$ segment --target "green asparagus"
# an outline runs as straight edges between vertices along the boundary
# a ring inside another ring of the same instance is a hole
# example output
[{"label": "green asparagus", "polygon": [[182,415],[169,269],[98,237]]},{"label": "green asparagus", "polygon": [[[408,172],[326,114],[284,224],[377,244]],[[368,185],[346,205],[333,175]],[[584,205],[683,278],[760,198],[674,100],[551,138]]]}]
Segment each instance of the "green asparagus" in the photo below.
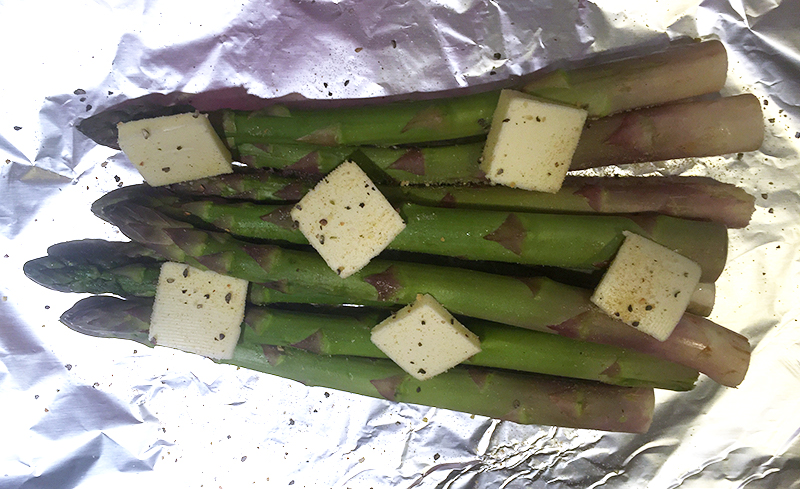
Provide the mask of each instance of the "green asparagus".
[{"label": "green asparagus", "polygon": [[[248,143],[275,143],[298,142],[327,146],[346,145],[368,145],[387,146],[449,140],[485,135],[496,105],[499,92],[488,92],[462,96],[387,104],[358,102],[360,106],[310,110],[291,110],[284,106],[274,106],[259,112],[225,111],[221,114],[224,136],[230,147]],[[654,105],[719,91],[724,84],[727,73],[727,56],[723,45],[718,40],[678,47],[646,57],[629,59],[569,72],[559,71],[525,83],[520,90],[548,99],[585,107],[593,118],[632,108]]]},{"label": "green asparagus", "polygon": [[[319,386],[392,401],[424,405],[527,424],[535,424],[636,433],[646,432],[652,420],[655,400],[652,388],[615,386],[595,382],[472,366],[459,366],[426,381],[415,380],[390,360],[344,356],[320,355],[293,348],[265,345],[245,338],[235,347],[234,358],[226,363],[298,381],[309,386]],[[66,325],[83,333],[98,336],[127,338],[151,346],[143,334],[144,323],[136,306],[123,305],[119,313],[115,313],[111,297],[92,297],[79,302],[61,317]]]},{"label": "green asparagus", "polygon": [[391,304],[406,304],[414,301],[418,293],[429,293],[452,313],[645,352],[696,369],[724,385],[734,386],[740,383],[747,369],[750,353],[747,339],[708,320],[686,314],[668,340],[661,342],[602,313],[589,300],[589,291],[560,284],[544,278],[517,278],[462,269],[409,262],[374,260],[360,271],[343,279],[330,269],[316,253],[292,250],[271,245],[259,245],[239,240],[228,234],[205,231],[168,217],[150,208],[123,202],[104,208],[104,216],[130,238],[152,249],[167,259],[241,278],[255,283],[284,282],[320,293],[342,296],[347,303],[357,304],[360,300],[381,301]]},{"label": "green asparagus", "polygon": [[66,292],[89,293],[109,293],[124,296],[154,296],[160,264],[163,259],[147,248],[133,242],[110,242],[102,240],[80,240],[57,244],[48,248],[48,255],[28,261],[23,266],[23,270],[28,278],[51,289]]},{"label": "green asparagus", "polygon": [[[730,228],[741,228],[747,225],[755,208],[754,197],[738,187],[702,177],[635,177],[613,178],[567,177],[560,191],[555,194],[528,191],[499,186],[379,186],[380,191],[395,205],[408,202],[429,206],[469,208],[512,211],[564,213],[632,214],[653,212],[676,217],[718,222]],[[204,197],[220,196],[235,199],[279,203],[299,200],[315,183],[293,179],[266,172],[237,173],[173,185],[169,187],[180,195]],[[283,188],[295,182],[292,192],[276,196],[272,188]]]},{"label": "green asparagus", "polygon": [[[759,99],[750,93],[713,100],[690,101],[640,109],[590,121],[584,128],[570,166],[572,170],[683,158],[702,157],[753,151],[761,146],[764,134],[764,123]],[[486,183],[486,178],[479,166],[485,140],[472,143],[426,147],[410,147],[326,146],[292,143],[239,144],[236,148],[240,161],[254,168],[267,168],[314,176],[326,174],[347,159],[355,159],[372,170],[371,176],[376,183],[445,184]]]},{"label": "green asparagus", "polygon": [[592,117],[600,117],[634,108],[651,106],[717,92],[723,88],[727,77],[727,55],[724,45],[720,41],[712,40],[679,46],[648,56],[628,59],[571,70],[558,70],[537,78],[524,85],[522,91],[548,99],[585,107]]},{"label": "green asparagus", "polygon": [[687,158],[714,156],[754,151],[761,147],[764,136],[764,121],[759,98],[751,94],[713,99],[670,104],[622,113],[589,122],[584,128],[570,166],[571,171],[602,166]]},{"label": "green asparagus", "polygon": [[[554,335],[468,318],[460,318],[461,322],[481,339],[481,352],[468,359],[467,364],[599,381],[605,383],[635,387],[650,387],[675,390],[691,390],[697,378],[698,371],[635,352],[598,344],[577,341]],[[359,356],[381,358],[386,355],[370,341],[371,329],[388,316],[385,311],[363,310],[336,311],[339,314],[290,311],[255,307],[248,310],[245,319],[244,340],[256,343],[300,348],[317,354]]]},{"label": "green asparagus", "polygon": [[241,162],[253,168],[275,169],[292,174],[304,175],[318,178],[328,173],[348,159],[356,161],[363,167],[373,181],[377,183],[432,184],[457,184],[486,182],[485,175],[479,166],[485,140],[476,142],[424,147],[326,146],[297,143],[280,143],[258,144],[248,143],[238,144],[236,148]]},{"label": "green asparagus", "polygon": [[[392,250],[450,256],[473,260],[484,260],[580,269],[601,269],[606,267],[624,239],[623,231],[631,231],[653,240],[697,262],[703,269],[703,282],[714,282],[725,266],[727,251],[727,229],[721,224],[678,219],[661,215],[643,216],[566,215],[424,207],[413,204],[404,204],[398,210],[407,226],[387,247]],[[272,206],[249,203],[222,203],[206,200],[181,205],[182,210],[237,236],[305,244],[309,243],[302,233],[294,227],[290,215],[291,206]]]}]

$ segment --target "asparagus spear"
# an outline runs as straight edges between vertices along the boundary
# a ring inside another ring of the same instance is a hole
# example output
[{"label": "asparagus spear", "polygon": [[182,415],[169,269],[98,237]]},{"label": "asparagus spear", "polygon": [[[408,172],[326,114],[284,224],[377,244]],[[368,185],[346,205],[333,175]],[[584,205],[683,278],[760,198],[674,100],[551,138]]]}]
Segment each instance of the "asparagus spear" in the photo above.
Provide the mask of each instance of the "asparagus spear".
[{"label": "asparagus spear", "polygon": [[[461,318],[462,323],[480,338],[482,351],[468,360],[467,364],[576,378],[632,387],[650,387],[677,390],[691,390],[697,378],[697,371],[636,352],[596,344],[577,341],[558,336],[470,318]],[[370,338],[371,329],[389,314],[383,311],[365,310],[348,311],[344,314],[304,312],[252,307],[248,311],[245,318],[244,341],[279,346],[291,346],[319,354],[384,358],[385,354],[373,344]]]},{"label": "asparagus spear", "polygon": [[[702,177],[635,177],[611,178],[568,177],[560,191],[554,194],[528,191],[499,186],[379,186],[380,191],[393,203],[410,202],[430,206],[475,208],[511,211],[572,213],[626,214],[654,212],[670,216],[718,222],[730,228],[741,228],[748,224],[754,209],[754,197],[738,187]],[[232,174],[173,185],[171,189],[182,195],[213,197],[218,196],[255,201],[282,202],[299,200],[314,184],[301,180],[294,180],[266,172]],[[285,188],[294,181],[296,191],[276,196],[272,188]]]},{"label": "asparagus spear", "polygon": [[379,183],[441,184],[486,182],[485,175],[479,166],[485,140],[475,142],[424,147],[327,146],[297,143],[250,143],[238,144],[236,148],[241,162],[253,168],[277,169],[294,174],[306,175],[318,178],[331,171],[346,160],[351,159],[361,163],[373,181]]},{"label": "asparagus spear", "polygon": [[[648,387],[683,391],[692,389],[698,377],[697,371],[636,352],[573,340],[557,336],[468,318],[463,323],[481,338],[482,352],[465,362],[472,365],[598,381],[603,383],[631,387]],[[249,306],[245,317],[241,342],[302,349],[315,354],[380,358],[387,358],[370,340],[370,330],[390,313],[384,311],[350,309],[336,313],[287,310]],[[115,336],[147,343],[152,300],[142,299],[124,300],[108,296],[96,296],[80,303],[62,315],[62,321],[85,334],[101,336],[112,330]]]},{"label": "asparagus spear", "polygon": [[[341,145],[371,145],[386,146],[463,138],[485,134],[497,102],[498,92],[487,92],[465,96],[388,104],[363,104],[358,107],[310,110],[290,110],[285,107],[273,107],[259,113],[235,111],[222,111],[224,135],[231,147],[246,143],[301,142],[330,146]],[[653,105],[719,91],[724,84],[727,73],[727,56],[723,45],[718,40],[678,47],[650,56],[624,60],[569,72],[559,71],[521,86],[523,91],[549,99],[586,107],[593,118],[632,108]]]},{"label": "asparagus spear", "polygon": [[65,292],[92,293],[109,293],[125,296],[154,296],[161,258],[147,248],[133,242],[111,242],[100,240],[77,240],[53,245],[48,250],[48,255],[28,261],[23,266],[23,271],[31,280],[54,290]]},{"label": "asparagus spear", "polygon": [[[667,216],[624,216],[568,215],[423,207],[415,204],[402,204],[399,211],[407,226],[387,247],[392,250],[458,257],[471,260],[484,260],[580,269],[603,269],[613,257],[623,240],[623,231],[631,231],[653,240],[697,262],[703,268],[703,281],[714,282],[725,266],[727,251],[727,229],[721,224],[677,219]],[[289,215],[292,206],[259,205],[251,203],[223,203],[206,200],[191,202],[181,207],[184,211],[237,236],[273,240],[280,240],[301,244],[308,244],[303,234],[295,228]]]},{"label": "asparagus spear", "polygon": [[754,151],[761,147],[764,135],[764,125],[760,102],[755,95],[745,94],[708,101],[704,100],[672,104],[622,113],[589,122],[582,132],[570,169],[575,170],[603,166],[684,158],[699,157]]},{"label": "asparagus spear", "polygon": [[[417,381],[389,360],[357,357],[319,355],[293,348],[264,345],[244,337],[236,347],[233,358],[226,363],[298,381],[310,386],[320,386],[391,401],[412,403],[453,410],[526,424],[541,424],[598,430],[640,433],[648,430],[654,410],[654,394],[652,389],[615,386],[594,382],[471,366],[460,366],[426,381]],[[91,298],[79,302],[61,317],[66,326],[95,336],[127,338],[151,346],[143,332],[144,323],[135,306],[124,305],[119,314],[112,314],[114,297]]]},{"label": "asparagus spear", "polygon": [[[124,297],[154,297],[160,268],[164,259],[151,251],[134,242],[112,242],[100,240],[86,239],[56,244],[49,248],[47,256],[34,259],[26,263],[23,268],[28,277],[43,286],[64,292],[103,294],[111,293]],[[253,295],[260,304],[326,304],[343,305],[343,297],[316,292],[280,281],[253,286]],[[600,274],[537,267],[533,271],[561,282],[587,288],[596,287]],[[715,292],[713,284],[702,284],[686,311],[708,317],[713,307]],[[363,304],[383,308],[387,307],[386,302],[376,301]],[[520,267],[514,266],[510,273],[521,275]],[[490,270],[494,273],[500,273],[494,263]],[[147,255],[148,259],[143,259],[143,254]]]},{"label": "asparagus spear", "polygon": [[326,146],[347,145],[391,145],[455,139],[485,135],[499,96],[499,92],[486,92],[476,94],[431,100],[398,102],[390,104],[368,104],[363,101],[356,107],[342,107],[312,110],[290,110],[285,107],[274,107],[261,112],[223,111],[222,120],[224,135],[230,147],[245,143],[294,142],[308,143]]},{"label": "asparagus spear", "polygon": [[723,385],[734,386],[741,382],[749,364],[749,345],[746,338],[705,319],[686,315],[668,340],[661,342],[602,313],[589,300],[589,291],[560,284],[544,278],[517,278],[462,269],[409,262],[374,260],[360,271],[344,279],[332,272],[317,254],[269,245],[257,245],[239,240],[227,234],[204,231],[164,215],[152,209],[131,203],[121,202],[105,208],[104,215],[128,237],[152,249],[167,259],[241,278],[256,283],[283,282],[321,293],[342,296],[349,303],[357,304],[359,300],[380,301],[391,304],[406,304],[412,302],[418,293],[429,293],[452,313],[646,352],[700,371]]},{"label": "asparagus spear", "polygon": [[317,179],[299,178],[295,176],[288,176],[266,171],[257,171],[249,172],[238,169],[233,173],[172,184],[167,187],[180,195],[194,195],[215,196],[233,199],[276,202],[294,202],[300,200],[317,183]]},{"label": "asparagus spear", "polygon": [[[702,157],[758,150],[763,141],[764,128],[760,102],[753,94],[746,94],[714,100],[691,101],[644,108],[589,121],[583,131],[571,164],[571,170],[682,158]],[[316,176],[326,174],[348,158],[363,157],[375,168],[371,176],[376,183],[406,182],[413,184],[478,183],[487,181],[479,166],[484,140],[466,144],[425,147],[398,147],[386,148],[359,146],[326,146],[291,143],[239,144],[236,149],[242,162],[253,168],[281,169]]]},{"label": "asparagus spear", "polygon": [[717,92],[724,86],[727,75],[727,56],[724,45],[720,41],[713,40],[673,47],[663,52],[644,57],[623,59],[618,61],[576,69],[571,71],[558,70],[525,84],[522,89],[528,93],[549,99],[584,107],[589,111],[591,117],[600,117],[634,108],[650,106]]},{"label": "asparagus spear", "polygon": [[478,208],[513,211],[577,213],[624,214],[653,212],[678,217],[718,222],[730,228],[741,228],[747,226],[755,209],[753,196],[736,186],[719,182],[709,178],[676,176],[672,177],[628,177],[616,178],[568,177],[559,192],[555,194],[528,191],[499,186],[437,187],[381,187],[381,191],[392,201],[408,201],[431,206]]}]

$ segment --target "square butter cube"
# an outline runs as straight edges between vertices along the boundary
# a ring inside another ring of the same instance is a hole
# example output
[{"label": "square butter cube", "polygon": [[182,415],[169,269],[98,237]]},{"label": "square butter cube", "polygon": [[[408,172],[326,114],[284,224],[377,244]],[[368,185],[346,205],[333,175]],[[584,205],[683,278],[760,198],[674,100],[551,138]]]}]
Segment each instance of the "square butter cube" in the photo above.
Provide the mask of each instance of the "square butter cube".
[{"label": "square butter cube", "polygon": [[562,185],[576,149],[587,115],[586,110],[542,101],[524,93],[512,90],[503,90],[500,95],[497,109],[494,113],[482,159],[481,168],[489,180],[498,184],[527,190],[556,193]]},{"label": "square butter cube", "polygon": [[161,268],[151,320],[149,337],[157,345],[170,347],[216,359],[231,359],[239,338],[245,310],[248,282],[244,280],[230,277],[211,271],[205,271],[180,263],[166,262]]},{"label": "square butter cube", "polygon": [[433,377],[468,359],[481,351],[479,338],[460,323],[440,304],[431,295],[418,295],[416,301],[401,310],[372,329],[371,338],[373,343],[391,359],[411,375],[420,380],[425,380]]},{"label": "square butter cube", "polygon": [[667,339],[681,319],[700,280],[701,268],[697,263],[667,248],[641,236],[625,231],[626,237],[617,254],[591,297],[591,301],[608,314],[662,341]]},{"label": "square butter cube", "polygon": [[299,229],[332,270],[344,278],[358,271],[377,255],[406,227],[400,216],[363,171],[353,162],[348,161],[337,167],[295,205],[291,212],[292,219],[297,223]]},{"label": "square butter cube", "polygon": [[150,186],[160,186],[233,172],[230,153],[212,127],[206,115],[198,113],[188,113],[127,122],[118,124],[118,143],[125,154]]}]

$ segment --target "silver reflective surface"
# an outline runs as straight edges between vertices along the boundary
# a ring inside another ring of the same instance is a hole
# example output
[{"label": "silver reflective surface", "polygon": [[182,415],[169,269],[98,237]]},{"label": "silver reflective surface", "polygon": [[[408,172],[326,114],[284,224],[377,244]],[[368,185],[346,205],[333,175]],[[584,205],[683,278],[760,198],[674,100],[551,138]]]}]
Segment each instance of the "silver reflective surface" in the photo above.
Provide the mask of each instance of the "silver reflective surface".
[{"label": "silver reflective surface", "polygon": [[[537,1],[430,0],[405,2],[296,0],[203,4],[185,1],[25,2],[12,0],[0,3],[0,31],[3,35],[0,119],[0,437],[0,487],[70,488],[166,486],[185,487],[468,487],[800,488],[800,312],[796,298],[800,283],[800,171],[800,1],[699,2]],[[743,155],[675,161],[612,170],[617,173],[706,175],[741,186],[756,197],[757,211],[749,228],[732,231],[728,267],[718,283],[718,299],[712,319],[749,337],[755,350],[748,376],[738,389],[721,388],[705,379],[690,393],[658,393],[656,419],[648,435],[627,435],[510,424],[441,410],[377,401],[331,390],[311,388],[167,349],[151,350],[132,342],[84,337],[59,324],[57,317],[80,297],[45,290],[22,276],[21,265],[57,242],[88,237],[124,238],[89,212],[89,204],[109,189],[142,181],[120,153],[89,141],[73,127],[79,120],[125,100],[150,93],[203,92],[239,86],[257,97],[344,99],[447,90],[503,82],[551,65],[571,65],[587,58],[649,52],[681,36],[720,38],[730,51],[728,94],[751,92],[762,98],[767,132],[763,151]]]}]

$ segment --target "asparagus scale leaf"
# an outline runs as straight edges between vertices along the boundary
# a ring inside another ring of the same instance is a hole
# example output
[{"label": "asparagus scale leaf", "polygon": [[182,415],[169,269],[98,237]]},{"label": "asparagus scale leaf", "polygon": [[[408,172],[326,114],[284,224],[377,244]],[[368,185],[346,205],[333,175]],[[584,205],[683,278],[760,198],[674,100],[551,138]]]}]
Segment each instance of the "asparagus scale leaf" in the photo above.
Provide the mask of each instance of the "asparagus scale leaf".
[{"label": "asparagus scale leaf", "polygon": [[[359,357],[320,355],[290,347],[278,347],[243,338],[235,349],[233,359],[223,362],[301,382],[306,385],[330,388],[386,400],[424,405],[527,424],[537,424],[621,432],[645,433],[651,424],[654,409],[654,393],[652,388],[616,386],[587,381],[520,372],[471,366],[459,366],[426,381],[417,381],[390,360]],[[81,301],[63,315],[62,320],[66,325],[80,332],[96,336],[126,338],[151,346],[143,332],[144,322],[138,316],[143,304],[136,301],[123,301],[110,297],[91,297]],[[115,308],[113,301],[126,302]]]}]

